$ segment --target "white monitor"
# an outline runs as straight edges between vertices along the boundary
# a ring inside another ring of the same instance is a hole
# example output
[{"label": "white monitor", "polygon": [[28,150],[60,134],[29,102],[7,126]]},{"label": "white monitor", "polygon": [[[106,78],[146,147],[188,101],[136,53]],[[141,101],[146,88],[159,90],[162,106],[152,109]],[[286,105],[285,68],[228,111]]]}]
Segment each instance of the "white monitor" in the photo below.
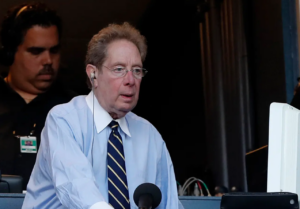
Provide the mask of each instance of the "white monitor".
[{"label": "white monitor", "polygon": [[272,103],[270,107],[269,128],[268,162],[267,192],[288,192],[297,193],[300,198],[300,111],[297,109],[287,104],[281,103]]}]

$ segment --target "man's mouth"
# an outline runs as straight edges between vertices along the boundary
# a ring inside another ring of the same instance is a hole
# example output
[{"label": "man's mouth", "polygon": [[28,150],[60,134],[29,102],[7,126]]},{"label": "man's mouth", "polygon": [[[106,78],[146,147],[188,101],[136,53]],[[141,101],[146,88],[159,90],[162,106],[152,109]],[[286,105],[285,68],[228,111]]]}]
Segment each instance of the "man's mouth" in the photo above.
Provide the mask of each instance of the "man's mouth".
[{"label": "man's mouth", "polygon": [[121,94],[121,97],[125,99],[129,99],[133,98],[133,94]]},{"label": "man's mouth", "polygon": [[38,74],[37,79],[39,80],[48,81],[53,80],[54,76],[54,73],[48,72],[50,73],[42,73]]},{"label": "man's mouth", "polygon": [[54,75],[54,72],[45,72],[43,73],[39,73],[39,75]]},{"label": "man's mouth", "polygon": [[38,74],[39,76],[44,75],[49,75],[47,76],[54,75],[54,70],[51,66],[47,65],[48,66],[44,66],[44,68],[40,70],[40,72]]},{"label": "man's mouth", "polygon": [[134,95],[132,94],[120,94],[123,96],[128,97],[132,97]]}]

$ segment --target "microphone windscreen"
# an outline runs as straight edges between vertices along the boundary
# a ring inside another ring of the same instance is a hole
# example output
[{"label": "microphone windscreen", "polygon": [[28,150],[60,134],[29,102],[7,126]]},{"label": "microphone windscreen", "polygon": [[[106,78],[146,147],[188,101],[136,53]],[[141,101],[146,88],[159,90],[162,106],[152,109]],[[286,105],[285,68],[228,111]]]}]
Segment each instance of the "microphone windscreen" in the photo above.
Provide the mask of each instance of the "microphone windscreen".
[{"label": "microphone windscreen", "polygon": [[141,196],[147,194],[153,197],[153,203],[152,208],[155,208],[160,204],[162,196],[160,189],[154,184],[150,183],[144,183],[140,185],[139,185],[134,192],[134,193],[133,197],[135,202],[138,207],[139,203],[139,200]]}]

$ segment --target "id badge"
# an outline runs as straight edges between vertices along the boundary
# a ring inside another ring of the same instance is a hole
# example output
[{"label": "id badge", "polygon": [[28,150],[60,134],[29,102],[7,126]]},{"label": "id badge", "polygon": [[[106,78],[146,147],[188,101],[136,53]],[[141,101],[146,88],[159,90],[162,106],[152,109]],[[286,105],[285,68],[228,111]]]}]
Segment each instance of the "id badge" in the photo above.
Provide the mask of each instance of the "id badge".
[{"label": "id badge", "polygon": [[20,138],[20,149],[21,153],[37,153],[37,141],[35,136],[23,136],[21,137]]}]

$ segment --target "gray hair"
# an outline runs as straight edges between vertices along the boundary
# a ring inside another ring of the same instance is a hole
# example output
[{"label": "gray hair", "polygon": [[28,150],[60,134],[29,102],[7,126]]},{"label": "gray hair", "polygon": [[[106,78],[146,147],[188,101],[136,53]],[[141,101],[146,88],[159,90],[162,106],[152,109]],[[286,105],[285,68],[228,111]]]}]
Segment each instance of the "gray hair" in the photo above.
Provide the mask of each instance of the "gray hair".
[{"label": "gray hair", "polygon": [[[141,35],[139,31],[127,22],[122,23],[121,25],[117,24],[110,24],[105,28],[101,30],[95,35],[93,36],[88,45],[85,63],[86,65],[91,64],[95,66],[100,69],[106,58],[107,54],[107,46],[114,41],[123,39],[131,42],[136,45],[140,53],[142,61],[144,61],[147,53],[147,49],[146,38],[142,35]],[[91,88],[91,84],[89,80],[88,83],[89,87]]]}]

